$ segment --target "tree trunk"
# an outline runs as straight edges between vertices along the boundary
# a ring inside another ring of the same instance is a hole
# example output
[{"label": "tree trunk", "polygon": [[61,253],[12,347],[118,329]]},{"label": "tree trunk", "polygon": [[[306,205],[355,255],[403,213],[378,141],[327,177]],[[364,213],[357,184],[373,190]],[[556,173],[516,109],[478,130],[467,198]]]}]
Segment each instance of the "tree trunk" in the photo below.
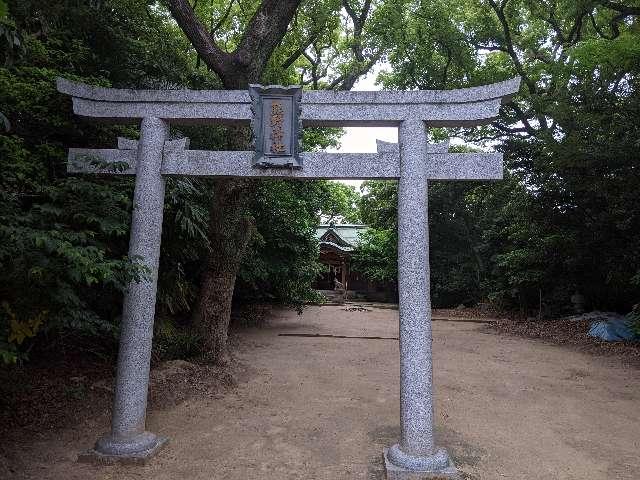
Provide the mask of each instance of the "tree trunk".
[{"label": "tree trunk", "polygon": [[[224,363],[228,361],[227,348],[228,328],[230,319],[236,276],[253,232],[254,222],[246,208],[255,182],[251,180],[233,179],[222,179],[213,181],[214,194],[209,212],[209,239],[211,247],[201,280],[200,293],[192,322],[202,341],[201,346],[207,359],[215,363]],[[248,128],[232,127],[229,131],[229,141],[228,148],[232,150],[247,149],[250,141]]]},{"label": "tree trunk", "polygon": [[[252,232],[252,219],[245,214],[245,209],[255,182],[244,180],[221,180],[214,183],[214,197],[210,210],[210,227],[209,237],[211,249],[201,281],[201,288],[193,322],[202,337],[206,356],[216,362],[226,361],[226,341],[236,276]],[[273,52],[282,40],[301,0],[262,0],[234,51],[228,52],[219,47],[210,31],[201,23],[188,0],[169,0],[168,6],[174,18],[207,66],[217,73],[226,89],[246,89],[249,83],[258,82]],[[247,150],[251,141],[246,128],[229,128],[229,150]]]},{"label": "tree trunk", "polygon": [[[256,183],[253,179],[220,179],[213,182],[214,193],[209,212],[209,234],[210,250],[201,280],[200,292],[193,320],[193,324],[201,338],[204,357],[213,363],[220,364],[228,363],[229,359],[227,347],[228,333],[236,278],[254,229],[254,220],[246,210]],[[251,143],[251,132],[248,127],[237,126],[228,128],[227,150],[248,150]],[[249,82],[258,81],[254,78],[249,79],[245,70],[238,66],[230,68],[222,78],[226,89],[247,89]]]},{"label": "tree trunk", "polygon": [[227,347],[228,329],[236,277],[242,260],[253,231],[253,219],[245,212],[250,188],[249,181],[237,180],[215,180],[214,185],[214,197],[210,210],[209,238],[211,243],[211,248],[202,277],[200,293],[193,323],[202,340],[202,347],[206,358],[215,363],[224,363],[228,362]]},{"label": "tree trunk", "polygon": [[[194,325],[202,337],[206,356],[216,362],[226,361],[226,341],[236,276],[251,235],[251,220],[243,212],[256,182],[237,180],[215,181],[214,197],[210,210],[210,237],[211,249],[201,281],[200,294],[194,314]],[[174,18],[194,47],[198,55],[219,77],[226,89],[246,89],[248,84],[259,81],[273,53],[284,37],[301,0],[262,0],[233,52],[228,52],[217,44],[213,35],[200,21],[189,0],[168,0],[168,6]],[[250,143],[247,129],[231,128],[229,137],[232,149],[247,150]],[[349,13],[357,30],[356,35],[361,36],[363,24],[370,10],[371,2],[366,2],[359,16],[350,8]],[[341,88],[351,88],[358,76],[365,73],[379,57],[368,61],[368,66],[347,78],[340,77]],[[360,43],[355,53],[358,60],[363,61]]]}]

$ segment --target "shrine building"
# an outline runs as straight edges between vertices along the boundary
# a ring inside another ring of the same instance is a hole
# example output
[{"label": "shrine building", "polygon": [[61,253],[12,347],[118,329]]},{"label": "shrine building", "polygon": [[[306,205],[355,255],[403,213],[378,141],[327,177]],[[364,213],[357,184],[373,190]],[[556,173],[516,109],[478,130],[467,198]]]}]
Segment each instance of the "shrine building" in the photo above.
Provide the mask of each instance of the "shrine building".
[{"label": "shrine building", "polygon": [[316,230],[316,237],[319,241],[320,253],[320,262],[324,267],[312,286],[333,301],[342,301],[346,299],[365,299],[375,301],[393,301],[395,296],[395,290],[394,286],[371,281],[367,279],[352,266],[352,255],[360,240],[359,235],[367,230],[368,226],[360,224],[339,224],[332,223],[319,225]]}]

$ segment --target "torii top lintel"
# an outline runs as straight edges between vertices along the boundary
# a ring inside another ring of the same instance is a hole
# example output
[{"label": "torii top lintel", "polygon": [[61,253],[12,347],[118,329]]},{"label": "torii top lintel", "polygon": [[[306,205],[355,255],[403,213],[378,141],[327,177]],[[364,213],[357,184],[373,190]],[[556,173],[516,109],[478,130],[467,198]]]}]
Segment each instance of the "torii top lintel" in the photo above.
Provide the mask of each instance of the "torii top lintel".
[{"label": "torii top lintel", "polygon": [[[302,98],[302,121],[304,126],[396,126],[405,119],[421,119],[433,127],[472,126],[486,124],[497,117],[500,105],[517,93],[520,85],[520,77],[484,86],[453,90],[375,91],[304,91]],[[157,117],[176,123],[205,123],[214,124],[249,123],[252,117],[250,96],[246,90],[144,90],[120,89],[96,87],[59,78],[57,82],[58,90],[73,97],[73,112],[84,117],[107,119],[118,122],[136,121],[145,117]]]}]

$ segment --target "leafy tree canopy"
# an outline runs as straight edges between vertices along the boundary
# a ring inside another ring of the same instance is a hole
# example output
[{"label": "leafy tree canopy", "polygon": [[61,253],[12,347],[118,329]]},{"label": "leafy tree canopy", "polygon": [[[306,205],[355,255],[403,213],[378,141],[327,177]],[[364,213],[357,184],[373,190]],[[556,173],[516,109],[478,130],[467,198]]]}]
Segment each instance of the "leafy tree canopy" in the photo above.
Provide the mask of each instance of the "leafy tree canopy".
[{"label": "leafy tree canopy", "polygon": [[[556,311],[567,308],[569,296],[577,290],[586,295],[591,307],[627,309],[640,298],[640,245],[635,237],[640,228],[640,205],[637,201],[638,169],[638,76],[640,64],[639,2],[598,1],[463,0],[455,1],[434,0],[427,2],[411,2],[403,12],[406,29],[388,31],[390,69],[379,77],[385,88],[453,88],[485,84],[519,75],[524,81],[519,95],[503,107],[499,119],[489,126],[468,131],[449,131],[475,144],[504,151],[509,175],[505,181],[490,185],[434,183],[430,191],[431,251],[434,299],[446,305],[488,299],[523,308],[540,307],[540,297],[547,308]],[[395,230],[395,186],[370,184],[363,200],[363,219],[378,217],[378,228]]]},{"label": "leafy tree canopy", "polygon": [[[39,2],[27,1],[0,2],[0,113],[0,174],[0,265],[4,273],[0,288],[0,354],[6,364],[24,359],[27,353],[59,349],[66,343],[93,340],[93,353],[111,352],[118,332],[122,290],[129,281],[146,274],[127,254],[132,188],[132,179],[66,175],[66,148],[71,147],[112,147],[117,136],[137,137],[135,127],[105,126],[80,120],[72,114],[69,99],[55,91],[55,78],[61,76],[95,85],[136,88],[221,88],[221,80],[209,71],[161,2],[137,2],[124,0]],[[343,193],[327,182],[295,183],[262,181],[246,207],[246,216],[254,218],[256,227],[243,268],[239,296],[299,305],[311,296],[310,283],[316,271],[317,251],[314,234],[320,211],[331,208],[334,214],[353,215],[352,204],[348,212]],[[211,249],[208,233],[212,185],[208,181],[180,178],[167,180],[158,303],[160,314],[188,315],[198,294],[198,284],[204,258]],[[287,69],[277,68],[276,62],[291,58],[296,41],[308,35],[314,40],[338,38],[331,1],[301,9],[267,76],[275,83],[294,83],[305,67],[299,67],[301,53]],[[230,47],[237,41],[241,23],[259,2],[232,2],[229,14],[226,2],[199,2],[198,13],[220,23],[219,36]],[[229,135],[223,128],[184,127],[172,129],[172,137],[190,136],[193,148],[224,149]],[[305,150],[335,146],[340,132],[335,129],[312,129],[305,132]]]}]

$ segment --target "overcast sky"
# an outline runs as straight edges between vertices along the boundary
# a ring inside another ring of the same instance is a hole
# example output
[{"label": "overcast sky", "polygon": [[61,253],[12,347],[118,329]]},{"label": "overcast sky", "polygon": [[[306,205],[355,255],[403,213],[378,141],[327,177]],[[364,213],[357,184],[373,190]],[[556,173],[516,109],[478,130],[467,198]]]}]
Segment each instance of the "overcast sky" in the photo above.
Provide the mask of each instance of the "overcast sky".
[{"label": "overcast sky", "polygon": [[[341,146],[338,150],[333,149],[329,151],[337,151],[347,153],[374,153],[377,151],[376,146],[376,138],[388,142],[397,142],[398,138],[397,128],[393,127],[345,127],[345,133],[341,140]],[[376,69],[368,75],[357,82],[353,90],[363,91],[380,90],[380,87],[374,84],[378,71]],[[341,180],[342,183],[355,186],[359,190],[362,181],[358,180]]]}]

